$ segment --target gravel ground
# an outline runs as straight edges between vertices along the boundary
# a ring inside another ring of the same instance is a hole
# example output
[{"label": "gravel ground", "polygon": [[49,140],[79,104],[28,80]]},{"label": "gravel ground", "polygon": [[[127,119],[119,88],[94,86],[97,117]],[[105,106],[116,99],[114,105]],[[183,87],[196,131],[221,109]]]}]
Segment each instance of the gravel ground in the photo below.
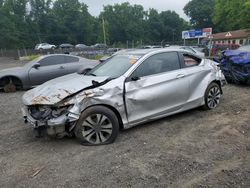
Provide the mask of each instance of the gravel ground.
[{"label": "gravel ground", "polygon": [[[210,111],[192,110],[157,121],[146,124],[121,132],[117,140],[111,145],[92,147],[81,146],[75,139],[65,138],[61,139],[43,138],[35,139],[31,128],[23,123],[20,109],[22,92],[7,94],[0,92],[0,187],[101,187],[197,187],[243,187],[250,188],[250,87],[227,85],[224,89],[224,95],[220,105],[217,109]],[[6,66],[0,63],[0,69]]]},{"label": "gravel ground", "polygon": [[0,70],[8,68],[10,68],[18,66],[22,66],[28,61],[21,61],[10,58],[0,57]]}]

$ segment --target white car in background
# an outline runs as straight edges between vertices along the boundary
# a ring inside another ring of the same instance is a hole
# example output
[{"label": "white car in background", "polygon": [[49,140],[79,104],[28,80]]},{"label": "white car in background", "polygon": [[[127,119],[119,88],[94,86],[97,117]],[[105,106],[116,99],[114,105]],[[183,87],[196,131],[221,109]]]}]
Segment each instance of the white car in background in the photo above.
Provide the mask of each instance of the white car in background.
[{"label": "white car in background", "polygon": [[39,43],[41,44],[37,44],[35,47],[35,50],[44,50],[55,49],[56,47],[57,46],[46,43]]}]

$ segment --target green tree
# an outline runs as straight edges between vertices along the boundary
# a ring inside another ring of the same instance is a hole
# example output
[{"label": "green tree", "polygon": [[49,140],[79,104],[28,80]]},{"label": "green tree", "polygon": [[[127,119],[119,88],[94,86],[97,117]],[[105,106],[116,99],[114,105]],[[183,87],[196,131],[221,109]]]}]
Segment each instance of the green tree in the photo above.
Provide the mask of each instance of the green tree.
[{"label": "green tree", "polygon": [[30,7],[29,18],[27,21],[27,22],[29,25],[29,29],[32,34],[33,32],[33,35],[31,36],[35,41],[40,42],[46,41],[47,38],[50,33],[49,29],[50,29],[51,24],[50,23],[50,19],[49,15],[51,11],[51,8],[50,8],[52,1],[50,0],[30,0],[29,3],[30,3]]},{"label": "green tree", "polygon": [[186,22],[181,18],[179,16],[176,12],[172,11],[166,11],[159,13],[158,12],[158,11],[154,9],[150,9],[148,12],[147,21],[147,27],[146,29],[147,33],[147,37],[151,43],[159,42],[166,43],[170,43],[181,40],[181,33],[182,31],[187,29],[188,27],[188,23]]},{"label": "green tree", "polygon": [[128,39],[129,41],[136,40],[142,40],[144,37],[144,27],[145,21],[144,23],[145,12],[142,6],[140,5],[133,5],[133,6],[128,3],[121,3],[123,4],[118,4],[105,6],[103,11],[100,15],[100,19],[99,20],[101,21],[103,17],[107,23],[108,28],[107,29],[109,37],[110,43],[112,44],[116,42],[121,42],[125,43]]},{"label": "green tree", "polygon": [[176,12],[172,11],[165,11],[160,13],[161,20],[162,24],[161,35],[164,40],[169,41],[181,40],[181,34],[183,30],[187,29],[187,23],[181,18],[179,16]]},{"label": "green tree", "polygon": [[147,40],[144,42],[149,42],[149,43],[153,41],[159,41],[163,40],[161,33],[162,25],[161,19],[160,15],[157,10],[153,9],[149,9],[147,17],[147,22],[146,27],[147,25],[146,32]]},{"label": "green tree", "polygon": [[[193,26],[197,28],[200,28],[213,27],[214,25],[212,20],[214,11],[215,0],[190,0],[192,1],[188,2],[184,8],[184,11],[186,15],[190,18],[190,21]],[[225,2],[225,1],[226,0],[222,1]]]},{"label": "green tree", "polygon": [[17,48],[26,46],[27,44],[28,33],[26,21],[26,10],[27,0],[14,0],[16,1],[10,0],[5,0],[4,2],[2,1],[0,9],[0,32],[4,35],[0,37],[0,42],[2,46],[3,47],[7,48],[12,46]]},{"label": "green tree", "polygon": [[57,0],[54,4],[52,12],[54,20],[55,20],[56,24],[55,33],[57,40],[58,41],[76,43],[79,41],[88,43],[92,41],[92,34],[94,27],[92,23],[94,19],[88,12],[88,8],[86,7],[88,6],[83,3],[81,3],[77,0],[70,0],[72,1],[64,0]]},{"label": "green tree", "polygon": [[250,1],[248,0],[236,0],[238,1],[232,0],[226,0],[228,1],[220,0],[215,0],[215,11],[213,20],[216,25],[219,29],[219,30],[224,31],[240,29],[249,29],[250,27]]}]

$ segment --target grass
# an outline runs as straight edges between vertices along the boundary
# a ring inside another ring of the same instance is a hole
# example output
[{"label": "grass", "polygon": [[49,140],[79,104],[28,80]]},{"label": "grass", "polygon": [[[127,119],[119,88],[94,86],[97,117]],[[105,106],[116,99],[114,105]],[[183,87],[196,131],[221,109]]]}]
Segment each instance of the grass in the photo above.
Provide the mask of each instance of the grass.
[{"label": "grass", "polygon": [[91,56],[88,58],[95,60],[99,60],[105,56],[107,55],[94,55],[96,56]]},{"label": "grass", "polygon": [[20,60],[31,61],[39,57],[41,55],[28,55],[30,56],[26,56],[20,57]]},{"label": "grass", "polygon": [[26,56],[28,61],[31,61],[39,57],[41,55],[29,55],[31,56]]}]

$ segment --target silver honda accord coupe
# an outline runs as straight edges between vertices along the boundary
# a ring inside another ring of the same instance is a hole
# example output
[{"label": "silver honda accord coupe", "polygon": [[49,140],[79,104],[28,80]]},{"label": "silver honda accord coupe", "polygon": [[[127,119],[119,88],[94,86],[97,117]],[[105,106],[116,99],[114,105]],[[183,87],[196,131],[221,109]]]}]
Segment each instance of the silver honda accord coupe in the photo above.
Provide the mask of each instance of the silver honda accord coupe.
[{"label": "silver honda accord coupe", "polygon": [[149,49],[147,50],[133,50],[125,51],[113,56],[105,62],[100,64],[92,69],[77,73],[57,78],[26,92],[23,97],[23,103],[24,105],[22,109],[25,122],[31,124],[39,137],[45,134],[56,137],[71,136],[75,135],[83,145],[99,145],[112,143],[117,137],[120,130],[129,128],[139,124],[161,118],[197,107],[203,106],[203,108],[208,110],[213,109],[218,106],[222,93],[222,87],[225,83],[225,78],[217,64],[210,60],[200,58],[189,52],[181,49]]}]

